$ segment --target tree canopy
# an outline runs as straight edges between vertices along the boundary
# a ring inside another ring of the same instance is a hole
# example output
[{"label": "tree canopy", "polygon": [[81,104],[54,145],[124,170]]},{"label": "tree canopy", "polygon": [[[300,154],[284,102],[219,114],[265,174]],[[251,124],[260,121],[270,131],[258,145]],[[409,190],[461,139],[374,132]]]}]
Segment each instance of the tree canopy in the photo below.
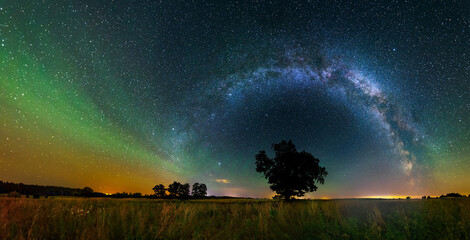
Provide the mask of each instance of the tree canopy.
[{"label": "tree canopy", "polygon": [[325,167],[318,166],[320,161],[311,154],[305,151],[298,152],[291,140],[287,142],[283,140],[282,142],[271,145],[275,153],[275,158],[269,158],[264,150],[262,150],[255,156],[256,160],[256,171],[264,174],[272,190],[281,195],[287,200],[293,197],[300,197],[306,195],[304,193],[316,191],[318,188],[316,184],[324,184],[325,178],[328,174]]},{"label": "tree canopy", "polygon": [[81,191],[82,196],[87,197],[91,197],[94,191],[89,187],[84,187]]},{"label": "tree canopy", "polygon": [[178,192],[181,185],[181,183],[174,181],[173,183],[169,185],[168,190],[170,197],[176,197],[178,196]]},{"label": "tree canopy", "polygon": [[[155,196],[159,198],[163,198],[167,197],[166,192],[167,190],[169,194],[168,197],[171,198],[178,198],[185,199],[190,197],[191,196],[190,185],[189,183],[182,184],[178,182],[174,181],[173,183],[168,186],[168,188],[165,188],[163,184],[156,185],[153,189],[155,193]],[[195,190],[193,189],[193,193],[194,195]],[[199,192],[199,190],[198,190],[195,192]],[[195,197],[200,197],[199,195]],[[205,187],[205,184],[201,184],[204,185]],[[206,190],[207,192],[207,187]]]},{"label": "tree canopy", "polygon": [[166,190],[164,185],[163,184],[160,184],[156,185],[153,189],[154,193],[155,191],[155,196],[161,198],[166,197]]},{"label": "tree canopy", "polygon": [[190,184],[188,183],[184,183],[186,184],[180,184],[178,190],[178,197],[183,198],[188,198],[190,195]]},{"label": "tree canopy", "polygon": [[201,183],[202,184],[196,183],[195,183],[192,188],[192,193],[193,197],[199,198],[204,197],[207,195],[207,188],[205,184]]}]

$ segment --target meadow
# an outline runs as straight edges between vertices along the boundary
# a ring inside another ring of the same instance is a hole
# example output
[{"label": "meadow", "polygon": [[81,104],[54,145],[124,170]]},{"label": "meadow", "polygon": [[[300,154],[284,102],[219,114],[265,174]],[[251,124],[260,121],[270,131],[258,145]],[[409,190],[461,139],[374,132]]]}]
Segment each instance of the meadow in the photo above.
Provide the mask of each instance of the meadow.
[{"label": "meadow", "polygon": [[470,239],[470,200],[457,198],[418,200],[303,200],[288,202],[269,200],[234,199],[226,200],[175,200],[87,198],[60,198],[36,199],[0,197],[0,239]]}]

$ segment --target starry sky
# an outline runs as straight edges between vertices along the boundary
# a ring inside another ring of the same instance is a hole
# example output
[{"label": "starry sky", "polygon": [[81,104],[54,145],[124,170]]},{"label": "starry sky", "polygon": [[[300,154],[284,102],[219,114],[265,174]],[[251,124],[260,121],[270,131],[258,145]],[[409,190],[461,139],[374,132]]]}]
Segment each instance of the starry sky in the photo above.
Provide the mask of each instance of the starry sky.
[{"label": "starry sky", "polygon": [[271,155],[270,144],[292,139],[298,150],[310,151],[329,172],[325,185],[306,197],[342,197],[438,195],[449,192],[470,194],[470,5],[465,1],[310,1],[100,1],[66,0],[23,1],[3,0],[0,6],[0,180],[34,184],[79,187],[89,186],[100,192],[134,192],[151,193],[151,188],[158,183],[168,184],[174,181],[207,183],[209,195],[268,197],[273,196],[263,176],[255,171],[255,154],[264,149]]}]

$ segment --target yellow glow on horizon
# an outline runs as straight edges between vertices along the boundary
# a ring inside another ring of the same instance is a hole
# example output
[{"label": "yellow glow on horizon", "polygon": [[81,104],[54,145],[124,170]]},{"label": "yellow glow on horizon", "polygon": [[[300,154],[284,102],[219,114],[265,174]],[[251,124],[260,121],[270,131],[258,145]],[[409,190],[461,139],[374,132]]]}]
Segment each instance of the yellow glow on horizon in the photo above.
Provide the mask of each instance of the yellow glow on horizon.
[{"label": "yellow glow on horizon", "polygon": [[[401,196],[397,195],[388,195],[390,196],[384,195],[376,195],[372,196],[368,196],[356,197],[357,198],[364,198],[381,199],[407,199],[405,198],[410,197],[412,199],[417,199],[417,198],[421,199],[423,197],[421,196],[414,196],[406,195]],[[434,197],[436,196],[432,196],[430,197]]]}]

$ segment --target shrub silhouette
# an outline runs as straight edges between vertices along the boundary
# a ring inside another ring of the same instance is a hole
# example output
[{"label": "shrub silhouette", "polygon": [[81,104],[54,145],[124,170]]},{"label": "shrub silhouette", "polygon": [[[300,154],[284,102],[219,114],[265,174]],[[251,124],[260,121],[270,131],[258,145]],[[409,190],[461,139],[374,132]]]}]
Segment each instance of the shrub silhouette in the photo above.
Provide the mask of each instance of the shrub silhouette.
[{"label": "shrub silhouette", "polygon": [[282,195],[286,199],[288,200],[295,196],[299,197],[304,196],[304,193],[316,191],[318,188],[315,183],[323,184],[328,173],[324,167],[319,166],[319,160],[309,153],[304,151],[300,152],[297,151],[292,141],[282,141],[281,143],[271,145],[276,155],[273,159],[267,157],[266,152],[262,149],[256,156],[256,171],[264,174],[265,178],[268,179],[268,183],[271,184],[270,188],[278,194]]}]

